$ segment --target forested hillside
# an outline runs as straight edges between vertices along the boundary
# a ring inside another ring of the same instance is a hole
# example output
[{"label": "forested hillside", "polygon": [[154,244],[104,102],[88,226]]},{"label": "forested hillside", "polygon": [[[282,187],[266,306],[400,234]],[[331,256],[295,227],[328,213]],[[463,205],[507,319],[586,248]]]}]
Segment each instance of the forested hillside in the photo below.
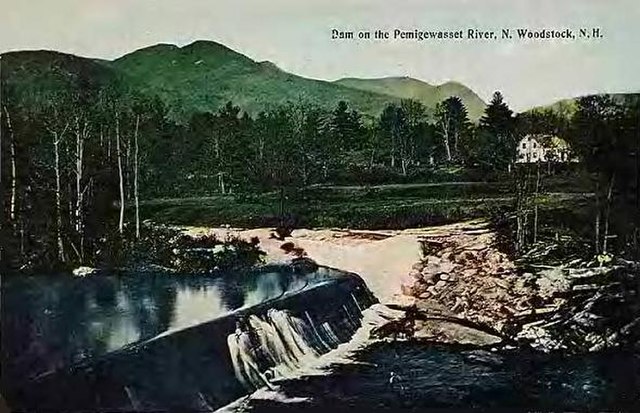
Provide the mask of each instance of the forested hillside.
[{"label": "forested hillside", "polygon": [[406,77],[388,77],[390,78],[370,79],[348,78],[338,80],[334,83],[356,89],[393,96],[403,99],[414,99],[419,101],[430,109],[434,109],[438,103],[452,97],[459,97],[462,101],[467,109],[471,120],[476,121],[482,116],[486,104],[469,88],[457,82],[448,82],[435,86],[414,78]]},{"label": "forested hillside", "polygon": [[[19,52],[2,55],[0,168],[2,264],[17,269],[111,263],[125,250],[129,239],[139,239],[143,219],[140,202],[157,199],[214,196],[233,197],[234,204],[264,194],[277,194],[279,222],[284,223],[286,201],[318,186],[424,183],[443,181],[510,181],[509,171],[515,171],[529,183],[533,170],[514,165],[517,142],[526,134],[554,134],[565,138],[585,162],[584,176],[592,180],[597,200],[598,249],[615,228],[622,242],[637,239],[637,233],[624,231],[619,226],[639,219],[630,208],[637,198],[637,96],[599,96],[579,98],[572,118],[548,109],[515,114],[497,91],[477,122],[473,122],[463,99],[453,95],[430,107],[418,98],[402,99],[288,75],[269,64],[259,64],[222,46],[202,41],[184,48],[160,45],[128,56],[114,63],[51,52]],[[317,210],[311,222],[366,225],[373,216],[384,216],[391,224],[401,220],[383,205],[373,204],[359,216],[357,210],[344,220],[344,210]],[[423,223],[442,219],[433,209],[417,211],[402,209],[406,222]],[[274,222],[251,214],[236,222],[255,223]],[[531,189],[531,184],[514,187],[513,195],[520,199]],[[610,220],[613,206],[621,209],[625,222]],[[532,223],[526,219],[530,204],[519,204],[518,211],[525,212],[523,228]],[[256,73],[268,74],[266,83],[256,82]],[[300,90],[314,99],[293,99]],[[448,216],[460,218],[465,211],[457,209]],[[221,225],[214,216],[208,224]]]}]

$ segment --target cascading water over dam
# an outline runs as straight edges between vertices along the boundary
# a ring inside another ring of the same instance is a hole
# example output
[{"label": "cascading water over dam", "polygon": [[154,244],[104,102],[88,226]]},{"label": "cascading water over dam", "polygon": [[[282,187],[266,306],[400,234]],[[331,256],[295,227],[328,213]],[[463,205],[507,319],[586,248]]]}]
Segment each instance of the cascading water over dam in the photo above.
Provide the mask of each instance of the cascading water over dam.
[{"label": "cascading water over dam", "polygon": [[[248,390],[270,385],[271,380],[289,376],[317,357],[336,348],[347,338],[352,336],[361,325],[362,314],[356,297],[352,294],[353,301],[342,305],[344,319],[335,321],[328,320],[317,325],[307,310],[304,314],[305,318],[296,317],[286,310],[271,309],[263,316],[250,315],[246,321],[238,321],[235,333],[228,335],[228,346],[236,377]],[[340,338],[336,332],[340,331]]]},{"label": "cascading water over dam", "polygon": [[[214,410],[262,387],[272,388],[281,379],[297,375],[360,334],[370,306],[377,301],[359,276],[325,267],[302,271],[294,266],[271,266],[248,275],[208,281],[204,284],[182,286],[183,282],[196,283],[195,278],[171,278],[165,275],[121,279],[72,280],[77,300],[88,303],[88,310],[67,309],[64,295],[50,294],[51,286],[31,281],[5,287],[10,301],[26,302],[22,296],[53,298],[61,302],[30,301],[37,304],[44,303],[45,308],[27,308],[24,317],[14,311],[13,316],[30,320],[40,316],[37,326],[46,326],[49,334],[64,333],[64,337],[50,336],[52,350],[61,339],[67,339],[67,331],[51,323],[65,322],[65,317],[73,317],[78,329],[72,336],[85,340],[76,342],[70,354],[54,354],[55,360],[32,370],[29,376],[20,376],[26,363],[41,362],[41,353],[31,355],[31,347],[13,345],[11,338],[29,335],[21,333],[27,323],[10,320],[18,331],[3,337],[5,348],[15,348],[14,367],[8,361],[13,380],[8,386],[10,403],[26,411],[36,410],[42,406],[59,411],[77,411]],[[90,339],[98,326],[115,328],[108,342],[114,349],[104,346],[104,330],[95,345]],[[181,320],[193,320],[192,302],[205,309],[204,314],[195,316],[198,322],[184,325]],[[105,310],[92,304],[95,294],[103,303],[111,303],[118,307],[103,314]],[[163,309],[164,302],[174,306],[166,315],[147,312]],[[170,321],[155,328],[153,320]],[[115,298],[101,297],[113,289]],[[143,293],[144,297],[126,296],[132,292]],[[46,316],[52,307],[56,313],[52,319]],[[137,303],[149,303],[153,306],[148,309]],[[168,294],[175,289],[177,295],[173,298]]]}]

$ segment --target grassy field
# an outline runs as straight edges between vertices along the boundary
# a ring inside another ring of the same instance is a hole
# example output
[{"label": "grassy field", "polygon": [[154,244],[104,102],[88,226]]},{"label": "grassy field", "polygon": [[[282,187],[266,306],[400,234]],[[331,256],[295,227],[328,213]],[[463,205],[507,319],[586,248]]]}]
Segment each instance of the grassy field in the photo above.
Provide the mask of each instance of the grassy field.
[{"label": "grassy field", "polygon": [[[375,229],[390,228],[403,228],[439,224],[480,217],[492,217],[495,213],[508,209],[514,201],[506,183],[478,183],[456,182],[454,183],[363,186],[326,186],[288,192],[284,204],[284,211],[288,223],[297,227],[342,227]],[[260,194],[149,200],[142,203],[142,216],[155,222],[179,225],[212,226],[228,225],[240,227],[276,226],[280,221],[280,195],[276,192]],[[556,192],[547,194],[540,200],[546,208],[566,207],[589,196],[581,193]]]}]

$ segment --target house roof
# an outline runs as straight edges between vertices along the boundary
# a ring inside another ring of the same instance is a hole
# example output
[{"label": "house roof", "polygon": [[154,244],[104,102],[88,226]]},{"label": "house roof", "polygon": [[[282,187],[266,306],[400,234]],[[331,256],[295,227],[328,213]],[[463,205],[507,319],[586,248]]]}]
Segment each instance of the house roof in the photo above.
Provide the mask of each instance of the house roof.
[{"label": "house roof", "polygon": [[529,134],[522,138],[521,142],[525,140],[533,140],[537,142],[542,146],[549,149],[570,149],[570,145],[563,139],[555,135]]}]

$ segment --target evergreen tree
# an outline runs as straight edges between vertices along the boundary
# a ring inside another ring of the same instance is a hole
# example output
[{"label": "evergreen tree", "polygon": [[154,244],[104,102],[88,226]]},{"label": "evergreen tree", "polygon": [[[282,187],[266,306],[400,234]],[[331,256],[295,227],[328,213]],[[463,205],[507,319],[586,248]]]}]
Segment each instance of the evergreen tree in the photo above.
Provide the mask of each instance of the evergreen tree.
[{"label": "evergreen tree", "polygon": [[481,153],[487,163],[497,170],[505,170],[514,162],[515,158],[517,142],[513,112],[504,101],[502,94],[497,90],[486,108],[484,114],[480,120],[480,127],[481,141],[485,142],[484,150]]}]

